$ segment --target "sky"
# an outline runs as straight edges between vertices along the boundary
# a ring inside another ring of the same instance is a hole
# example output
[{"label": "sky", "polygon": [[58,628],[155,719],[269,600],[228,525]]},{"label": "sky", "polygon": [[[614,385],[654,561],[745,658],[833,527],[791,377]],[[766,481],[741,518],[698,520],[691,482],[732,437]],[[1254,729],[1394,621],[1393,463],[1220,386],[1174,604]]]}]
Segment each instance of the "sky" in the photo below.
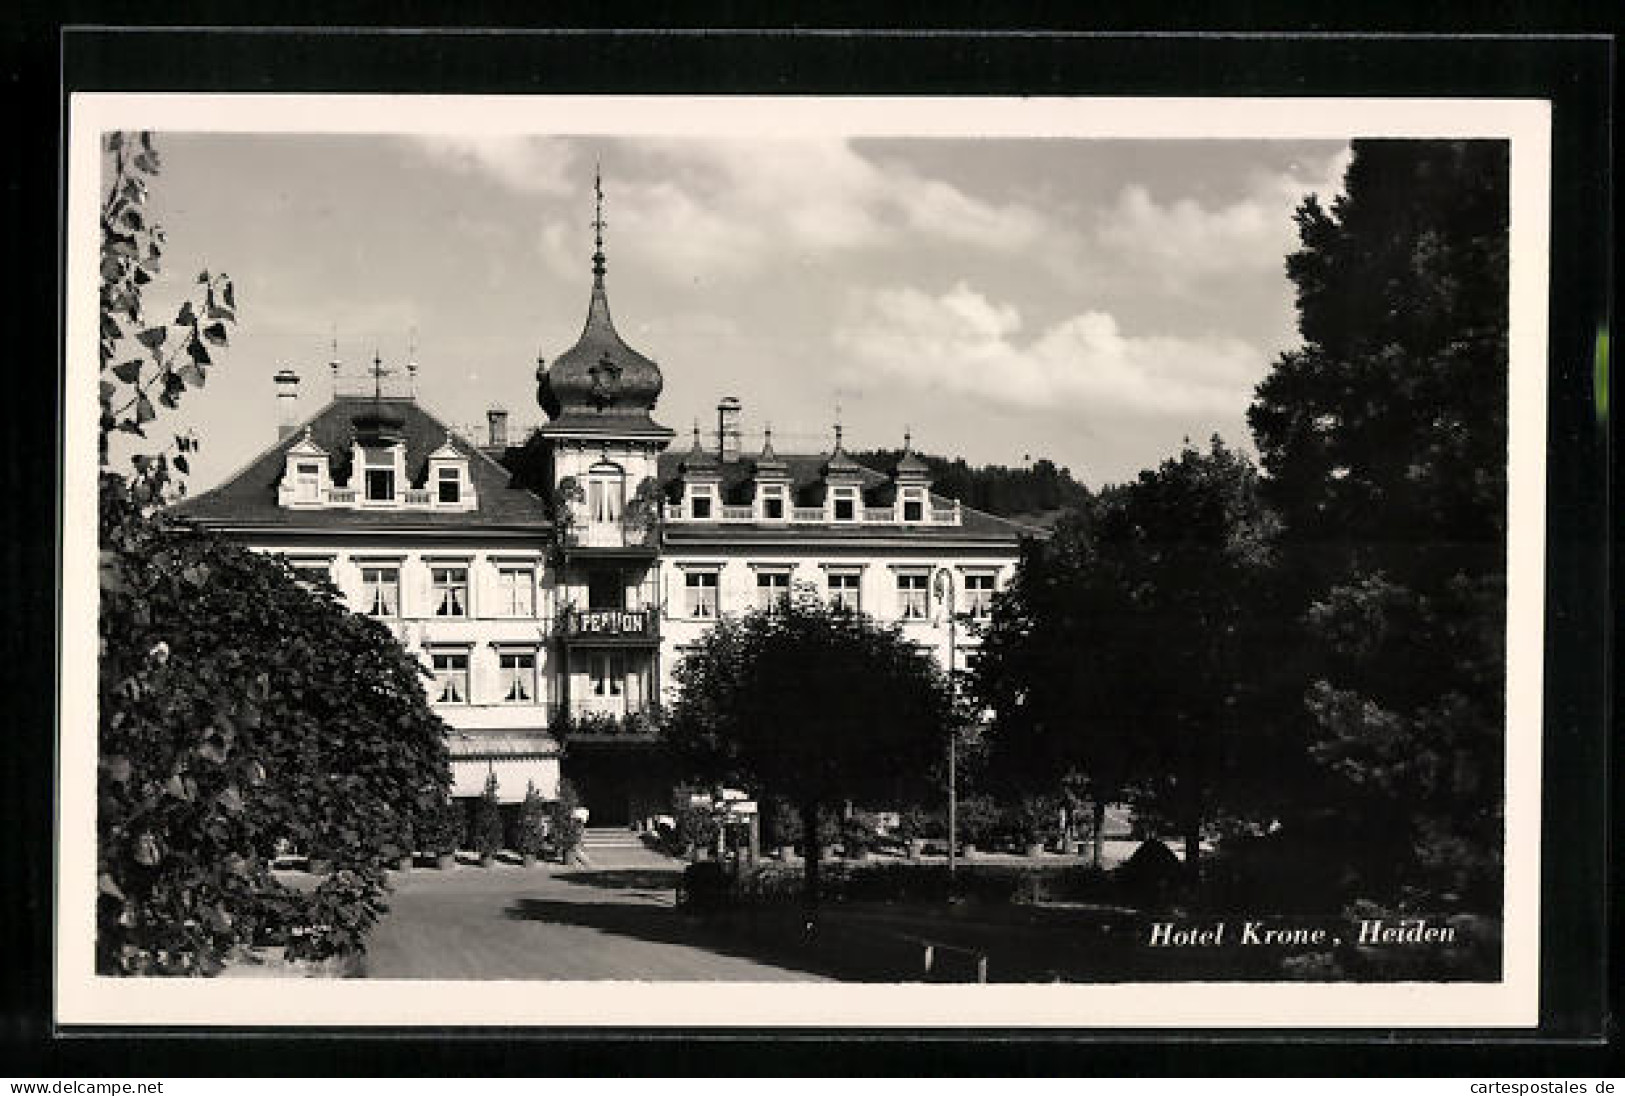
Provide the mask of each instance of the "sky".
[{"label": "sky", "polygon": [[287,366],[302,375],[300,414],[314,415],[334,390],[327,364],[335,334],[347,389],[360,384],[375,352],[393,369],[416,357],[419,401],[457,426],[483,424],[488,407],[506,407],[517,431],[544,421],[533,397],[536,357],[557,358],[578,337],[590,292],[594,165],[602,165],[608,294],[618,331],[662,367],[666,388],[654,415],[686,440],[695,421],[711,427],[722,395],[743,400],[747,451],[770,424],[779,451],[826,451],[838,416],[849,448],[897,447],[909,430],[918,449],[979,464],[1052,459],[1092,486],[1123,480],[1213,433],[1248,448],[1245,406],[1277,355],[1298,342],[1284,257],[1296,244],[1291,212],[1310,191],[1328,199],[1338,190],[1349,152],[1343,141],[781,137],[157,133],[164,170],[153,186],[152,211],[168,233],[164,276],[148,290],[151,309],[177,298],[200,269],[232,276],[240,319],[224,361],[163,425],[195,428],[203,443],[189,485],[193,494],[217,484],[276,440],[273,374]]}]

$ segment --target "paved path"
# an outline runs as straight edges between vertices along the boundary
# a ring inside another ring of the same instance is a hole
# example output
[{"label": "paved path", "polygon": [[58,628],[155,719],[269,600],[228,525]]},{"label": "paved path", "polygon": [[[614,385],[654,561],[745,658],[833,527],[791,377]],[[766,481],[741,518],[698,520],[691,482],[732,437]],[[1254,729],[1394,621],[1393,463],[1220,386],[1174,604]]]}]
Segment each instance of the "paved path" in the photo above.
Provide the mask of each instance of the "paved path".
[{"label": "paved path", "polygon": [[500,864],[487,868],[465,865],[449,871],[421,868],[395,876],[396,890],[387,898],[391,909],[369,935],[365,966],[367,976],[377,978],[612,980],[824,981],[817,975],[764,962],[673,907],[678,866],[561,869]]}]

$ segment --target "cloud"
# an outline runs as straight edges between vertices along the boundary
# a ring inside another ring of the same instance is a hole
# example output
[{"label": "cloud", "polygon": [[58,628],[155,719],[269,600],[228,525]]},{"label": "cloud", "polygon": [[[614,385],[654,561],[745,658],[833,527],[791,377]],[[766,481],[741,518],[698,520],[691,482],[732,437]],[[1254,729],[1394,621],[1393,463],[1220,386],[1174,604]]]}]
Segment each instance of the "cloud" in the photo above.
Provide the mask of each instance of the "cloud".
[{"label": "cloud", "polygon": [[453,170],[471,174],[482,174],[511,189],[527,193],[564,194],[573,191],[577,185],[571,176],[576,151],[569,141],[560,138],[501,134],[424,134],[408,138],[418,150]]},{"label": "cloud", "polygon": [[1187,293],[1200,281],[1232,277],[1240,270],[1279,269],[1282,257],[1298,246],[1292,213],[1307,193],[1316,192],[1326,201],[1339,190],[1350,152],[1345,148],[1321,164],[1297,165],[1284,172],[1255,175],[1241,198],[1222,204],[1206,204],[1192,197],[1159,203],[1145,185],[1127,184],[1095,218],[1091,245],[1115,264],[1152,277],[1160,289]]},{"label": "cloud", "polygon": [[1198,415],[1234,415],[1245,403],[1268,362],[1254,346],[1236,338],[1126,334],[1109,313],[1086,310],[1025,338],[1023,319],[1015,306],[995,302],[961,282],[942,295],[933,296],[911,287],[887,288],[856,307],[832,337],[847,357],[852,376],[884,377],[921,390],[944,390],[1015,410],[1086,409],[1091,415],[1163,418]]},{"label": "cloud", "polygon": [[[636,265],[680,283],[720,275],[747,275],[775,264],[934,241],[1011,252],[1043,238],[1044,218],[1025,206],[984,202],[939,179],[930,178],[903,164],[876,164],[839,138],[751,140],[644,138],[624,154],[611,152],[605,163],[610,260],[634,247]],[[584,228],[564,209],[545,218],[539,239],[550,260],[576,269]]]}]

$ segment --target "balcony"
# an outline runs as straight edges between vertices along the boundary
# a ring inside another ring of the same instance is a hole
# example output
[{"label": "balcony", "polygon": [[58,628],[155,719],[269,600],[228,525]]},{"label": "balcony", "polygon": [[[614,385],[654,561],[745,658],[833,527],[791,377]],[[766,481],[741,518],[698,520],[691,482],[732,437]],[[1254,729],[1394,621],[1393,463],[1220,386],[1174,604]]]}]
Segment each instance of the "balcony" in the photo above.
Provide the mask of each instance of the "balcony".
[{"label": "balcony", "polygon": [[559,741],[577,744],[649,743],[657,740],[659,712],[654,706],[640,706],[629,709],[623,704],[618,708],[607,707],[602,701],[580,701],[554,707],[548,731]]},{"label": "balcony", "polygon": [[584,558],[627,557],[653,559],[657,552],[659,540],[658,527],[654,522],[624,520],[616,522],[586,522],[570,525],[561,531],[560,544],[566,559]]},{"label": "balcony", "polygon": [[556,623],[556,633],[562,642],[568,645],[605,647],[618,646],[653,646],[659,643],[658,614],[654,609],[615,609],[566,607],[559,614]]}]

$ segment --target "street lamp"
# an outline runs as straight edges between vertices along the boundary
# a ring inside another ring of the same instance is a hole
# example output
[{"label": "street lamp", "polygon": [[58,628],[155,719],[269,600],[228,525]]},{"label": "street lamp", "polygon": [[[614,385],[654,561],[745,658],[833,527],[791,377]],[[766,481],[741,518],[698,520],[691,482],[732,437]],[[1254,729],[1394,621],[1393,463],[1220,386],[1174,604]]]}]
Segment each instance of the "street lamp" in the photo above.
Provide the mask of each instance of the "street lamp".
[{"label": "street lamp", "polygon": [[937,569],[933,577],[933,591],[936,598],[942,605],[948,620],[948,663],[950,694],[952,705],[950,721],[948,749],[948,870],[951,877],[955,873],[957,862],[957,727],[958,704],[956,668],[956,638],[957,624],[954,586],[951,573],[947,567]]}]

